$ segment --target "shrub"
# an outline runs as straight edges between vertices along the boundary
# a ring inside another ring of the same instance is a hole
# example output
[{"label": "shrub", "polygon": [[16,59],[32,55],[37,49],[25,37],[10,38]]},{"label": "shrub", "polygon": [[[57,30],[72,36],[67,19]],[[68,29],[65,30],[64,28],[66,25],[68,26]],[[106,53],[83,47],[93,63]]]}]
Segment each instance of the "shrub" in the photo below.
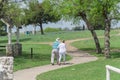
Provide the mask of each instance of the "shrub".
[{"label": "shrub", "polygon": [[72,29],[72,30],[77,31],[83,30],[81,26],[77,26]]},{"label": "shrub", "polygon": [[54,32],[61,31],[61,28],[51,28],[49,27],[44,30],[46,32]]},{"label": "shrub", "polygon": [[0,30],[0,36],[6,36],[7,34],[8,33],[3,30]]}]

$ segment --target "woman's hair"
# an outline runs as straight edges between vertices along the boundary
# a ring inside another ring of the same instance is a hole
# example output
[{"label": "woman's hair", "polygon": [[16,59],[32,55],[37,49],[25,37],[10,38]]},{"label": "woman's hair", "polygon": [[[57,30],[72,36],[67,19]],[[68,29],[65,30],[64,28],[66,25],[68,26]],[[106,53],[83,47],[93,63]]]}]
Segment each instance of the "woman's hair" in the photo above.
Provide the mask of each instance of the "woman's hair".
[{"label": "woman's hair", "polygon": [[65,43],[65,40],[62,40],[63,43]]}]

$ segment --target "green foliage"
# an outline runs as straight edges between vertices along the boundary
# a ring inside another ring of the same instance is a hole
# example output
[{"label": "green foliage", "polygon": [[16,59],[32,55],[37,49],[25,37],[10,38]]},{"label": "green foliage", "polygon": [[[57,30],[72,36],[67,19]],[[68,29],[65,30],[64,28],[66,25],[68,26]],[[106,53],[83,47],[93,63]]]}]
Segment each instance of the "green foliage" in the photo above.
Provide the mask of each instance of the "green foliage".
[{"label": "green foliage", "polygon": [[94,30],[104,30],[106,28],[101,24],[102,25],[98,24],[95,24],[94,26],[93,24]]},{"label": "green foliage", "polygon": [[0,36],[6,36],[7,34],[7,32],[3,30],[0,30]]},{"label": "green foliage", "polygon": [[7,34],[5,27],[5,26],[1,21],[0,24],[0,36],[6,36]]},{"label": "green foliage", "polygon": [[31,0],[27,5],[28,8],[26,9],[24,9],[26,17],[25,20],[26,18],[26,25],[31,24],[37,24],[37,22],[36,21],[38,16],[42,16],[43,15],[38,15],[40,10],[42,14],[43,11],[39,4],[37,0]]},{"label": "green foliage", "polygon": [[72,30],[77,31],[83,30],[81,26],[77,26],[72,29]]},{"label": "green foliage", "polygon": [[52,28],[48,27],[43,31],[48,32],[56,32],[61,31],[61,28]]},{"label": "green foliage", "polygon": [[55,8],[54,5],[52,5],[49,1],[45,0],[43,2],[43,7],[45,11],[46,14],[48,14],[48,12],[52,19],[53,16],[53,18],[52,22],[55,22],[61,19],[61,15],[53,8]]},{"label": "green foliage", "polygon": [[[116,1],[112,0],[61,0],[63,1],[59,0],[44,0],[47,2],[53,6],[54,6],[54,10],[59,14],[63,16],[61,17],[65,17],[62,19],[69,20],[74,20],[72,21],[76,22],[80,20],[82,16],[80,16],[84,14],[84,16],[86,16],[89,22],[89,24],[90,22],[92,26],[96,25],[100,25],[104,26],[104,21],[105,23],[103,14],[104,12],[104,8],[107,8],[108,6],[108,11],[110,19],[117,19],[120,17],[117,15],[120,15],[119,12],[119,8],[118,3],[119,5],[119,0],[114,0]],[[103,27],[102,28],[103,30]]]},{"label": "green foliage", "polygon": [[10,0],[11,1],[5,1],[3,5],[2,10],[1,12],[4,13],[2,16],[3,19],[7,21],[7,23],[12,24],[10,25],[15,25],[17,27],[21,26],[23,24],[23,20],[24,14],[23,9],[19,6],[21,6],[21,4],[14,2]]},{"label": "green foliage", "polygon": [[[30,8],[26,9],[25,10],[27,23],[25,24],[38,24],[50,22],[55,22],[59,20],[60,18],[51,12],[54,10],[52,10],[52,6],[47,5],[47,3],[44,2],[40,3],[36,0],[32,0],[28,3],[28,7]],[[46,4],[47,6],[44,5]]]}]

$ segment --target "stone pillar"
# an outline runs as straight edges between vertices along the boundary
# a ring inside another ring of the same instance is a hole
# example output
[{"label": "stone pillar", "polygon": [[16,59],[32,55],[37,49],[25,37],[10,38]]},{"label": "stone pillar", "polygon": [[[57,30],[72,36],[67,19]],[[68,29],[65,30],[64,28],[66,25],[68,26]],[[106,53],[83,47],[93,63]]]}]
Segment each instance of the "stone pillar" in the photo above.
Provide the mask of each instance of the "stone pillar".
[{"label": "stone pillar", "polygon": [[22,55],[22,44],[18,43],[15,43],[13,48],[14,52],[13,50],[14,53],[14,56]]},{"label": "stone pillar", "polygon": [[5,80],[13,80],[13,57],[0,57],[0,65],[2,65],[1,69],[0,70],[2,70],[4,71],[0,74],[3,76],[0,76],[0,79]]},{"label": "stone pillar", "polygon": [[0,80],[3,80],[3,74],[4,74],[1,70],[0,72]]},{"label": "stone pillar", "polygon": [[9,56],[13,56],[13,52],[14,54],[13,49],[13,44],[7,44],[6,47],[6,55]]}]

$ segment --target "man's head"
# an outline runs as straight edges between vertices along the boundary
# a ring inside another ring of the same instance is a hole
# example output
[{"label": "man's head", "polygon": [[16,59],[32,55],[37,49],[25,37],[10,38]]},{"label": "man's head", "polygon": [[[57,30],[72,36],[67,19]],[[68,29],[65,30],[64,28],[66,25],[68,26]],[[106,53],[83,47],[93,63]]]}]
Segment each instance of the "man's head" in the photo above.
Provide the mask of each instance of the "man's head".
[{"label": "man's head", "polygon": [[56,41],[59,41],[60,39],[61,38],[56,38]]}]

